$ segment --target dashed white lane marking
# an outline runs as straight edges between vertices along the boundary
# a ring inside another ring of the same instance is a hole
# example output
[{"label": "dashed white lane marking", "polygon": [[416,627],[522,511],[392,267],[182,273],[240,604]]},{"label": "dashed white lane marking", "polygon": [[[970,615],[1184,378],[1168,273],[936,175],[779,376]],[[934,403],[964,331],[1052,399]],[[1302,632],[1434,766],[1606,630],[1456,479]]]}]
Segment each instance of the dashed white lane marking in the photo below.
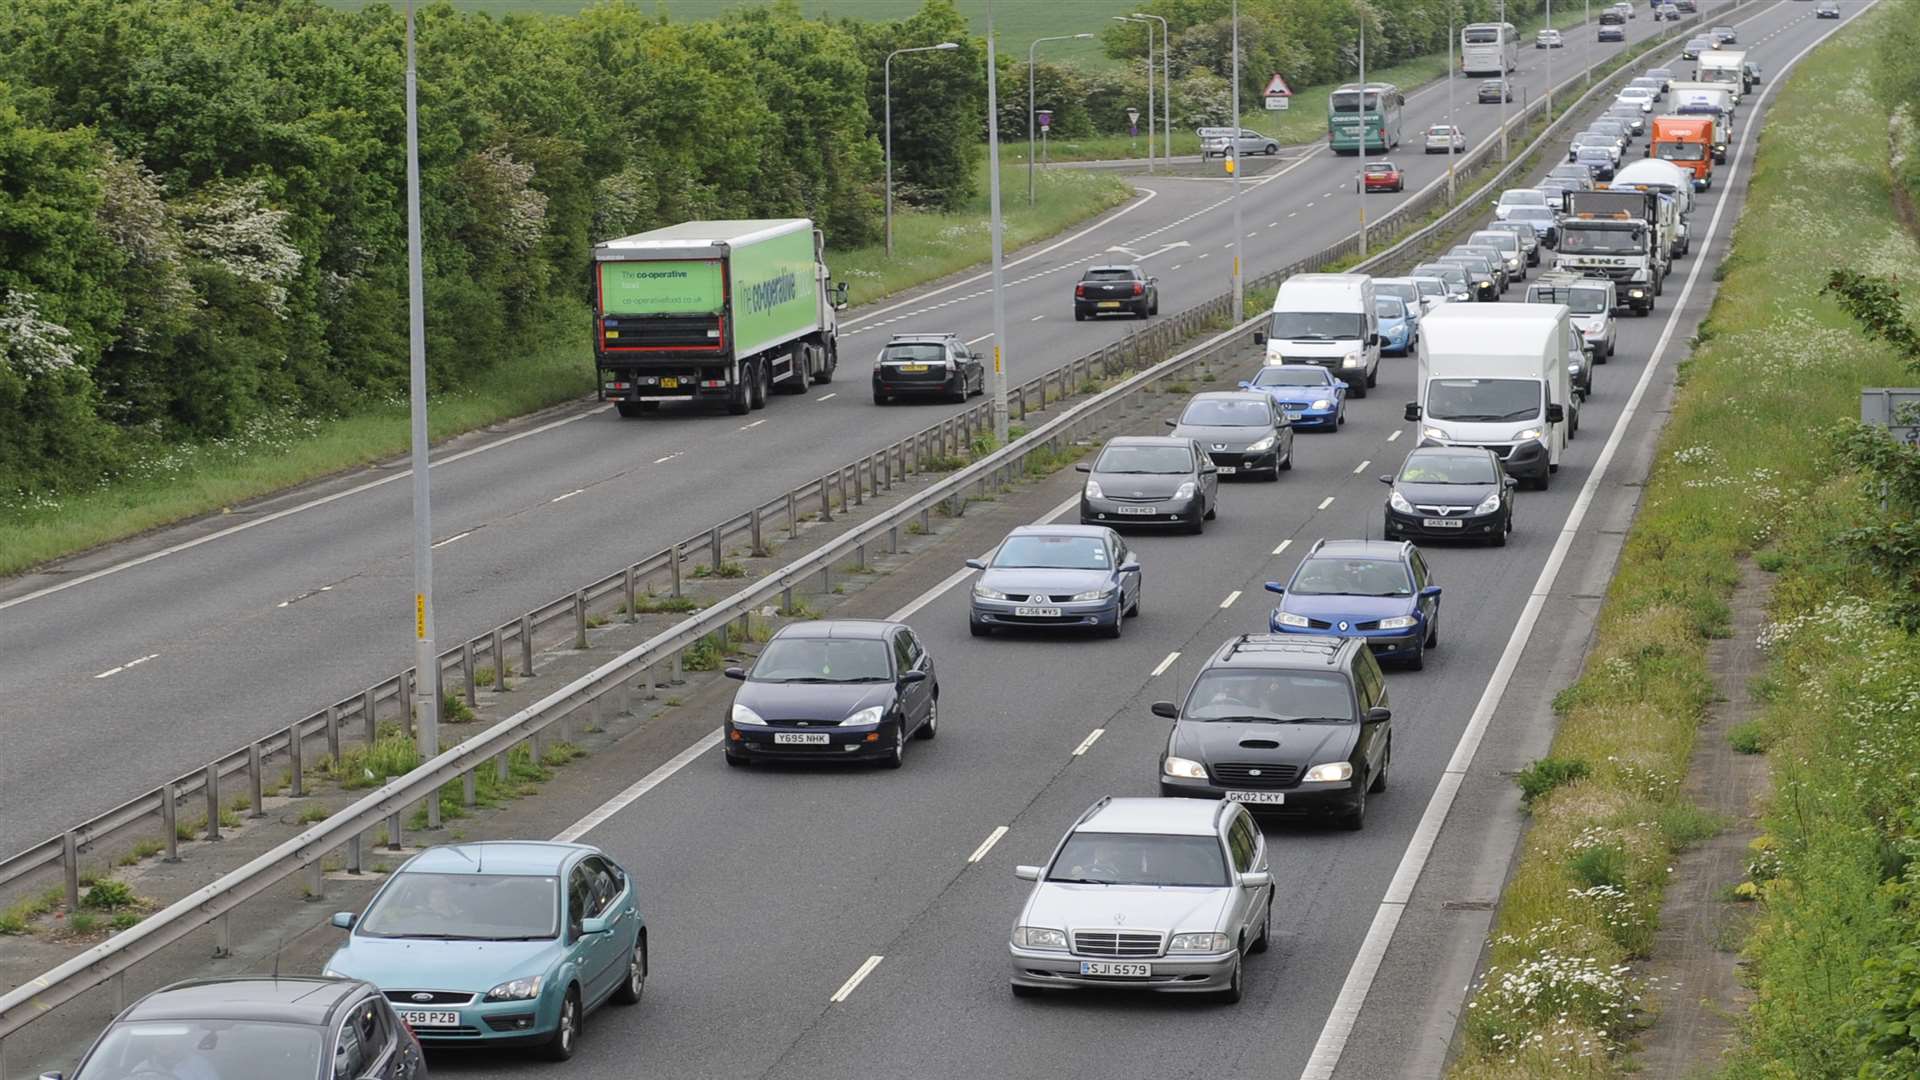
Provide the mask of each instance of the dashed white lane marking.
[{"label": "dashed white lane marking", "polygon": [[1328,496],[1321,501],[1318,505],[1317,510],[1325,510],[1334,502],[1335,496]]},{"label": "dashed white lane marking", "polygon": [[1180,270],[1185,264],[1175,264],[1170,268],[1170,272]]},{"label": "dashed white lane marking", "polygon": [[1227,595],[1221,602],[1219,606],[1222,610],[1228,608],[1242,595],[1242,590],[1234,590]]},{"label": "dashed white lane marking", "polygon": [[550,503],[557,503],[573,497],[584,492],[585,489],[576,489],[572,491],[550,499]]},{"label": "dashed white lane marking", "polygon": [[964,342],[969,345],[975,344],[993,337],[993,333],[990,332]]},{"label": "dashed white lane marking", "polygon": [[676,451],[672,453],[653,460],[652,464],[661,464],[683,455],[684,451]]},{"label": "dashed white lane marking", "polygon": [[1211,253],[1209,252],[1203,252],[1198,255],[1198,259],[1204,259],[1209,257]]},{"label": "dashed white lane marking", "polygon": [[883,960],[882,955],[871,955],[856,971],[830,998],[830,1003],[843,1003],[858,986]]},{"label": "dashed white lane marking", "polygon": [[1356,475],[1363,473],[1371,463],[1370,459],[1363,459],[1355,468],[1352,472]]},{"label": "dashed white lane marking", "polygon": [[826,394],[814,399],[815,403],[824,402],[837,396],[837,392],[830,392]]},{"label": "dashed white lane marking", "polygon": [[1287,216],[1290,218],[1296,216],[1297,216],[1298,211],[1290,211]]},{"label": "dashed white lane marking", "polygon": [[1072,756],[1083,756],[1090,748],[1104,734],[1104,728],[1096,728],[1077,746],[1073,752]]},{"label": "dashed white lane marking", "polygon": [[149,654],[97,674],[93,678],[98,679],[103,679],[117,674],[155,658],[160,654]]},{"label": "dashed white lane marking", "polygon": [[1002,825],[996,827],[988,836],[969,856],[967,860],[968,863],[977,863],[1009,832],[1009,826]]},{"label": "dashed white lane marking", "polygon": [[1281,554],[1291,545],[1291,540],[1289,539],[1280,542],[1273,550],[1271,554],[1276,556]]},{"label": "dashed white lane marking", "polygon": [[741,426],[738,430],[743,431],[758,427],[767,422],[764,418]]},{"label": "dashed white lane marking", "polygon": [[1039,321],[1045,318],[1045,314],[1037,314],[1030,319],[1030,321]]},{"label": "dashed white lane marking", "polygon": [[1181,655],[1179,651],[1172,651],[1150,672],[1150,677],[1157,677],[1164,673],[1178,658]]},{"label": "dashed white lane marking", "polygon": [[1389,434],[1387,441],[1392,442],[1396,440],[1403,432],[1396,430]]},{"label": "dashed white lane marking", "polygon": [[431,548],[437,549],[457,541],[471,535],[472,530],[468,530],[431,544]]}]

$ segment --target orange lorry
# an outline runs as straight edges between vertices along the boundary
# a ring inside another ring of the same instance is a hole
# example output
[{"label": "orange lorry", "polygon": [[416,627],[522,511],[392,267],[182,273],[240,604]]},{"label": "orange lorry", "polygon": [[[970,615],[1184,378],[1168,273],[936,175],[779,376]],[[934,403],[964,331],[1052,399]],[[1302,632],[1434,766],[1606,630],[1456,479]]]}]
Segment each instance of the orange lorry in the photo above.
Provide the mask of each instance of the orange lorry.
[{"label": "orange lorry", "polygon": [[1696,116],[1660,116],[1653,119],[1648,150],[1649,156],[1669,161],[1691,172],[1695,190],[1704,190],[1711,186],[1713,167],[1714,120],[1710,117]]}]

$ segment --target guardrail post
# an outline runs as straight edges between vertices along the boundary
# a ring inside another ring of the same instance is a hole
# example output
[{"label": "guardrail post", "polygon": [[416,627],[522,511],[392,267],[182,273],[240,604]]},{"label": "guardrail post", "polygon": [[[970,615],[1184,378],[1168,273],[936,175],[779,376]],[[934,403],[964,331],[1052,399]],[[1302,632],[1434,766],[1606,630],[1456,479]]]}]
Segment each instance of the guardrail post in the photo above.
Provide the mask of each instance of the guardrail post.
[{"label": "guardrail post", "polygon": [[400,851],[402,847],[402,827],[401,816],[398,811],[389,816],[388,823],[388,847],[390,851]]},{"label": "guardrail post", "polygon": [[511,773],[510,757],[508,751],[503,751],[495,755],[495,772],[497,781],[504,784],[510,779]]},{"label": "guardrail post", "polygon": [[832,573],[833,569],[832,564],[830,562],[823,567],[821,572],[822,578],[822,593],[831,594],[833,589]]},{"label": "guardrail post", "polygon": [[[503,649],[503,636],[501,628],[497,626],[491,632],[489,652],[497,674],[492,689],[494,693],[505,693],[509,671]],[[629,601],[631,607],[631,594],[629,590]]]},{"label": "guardrail post", "polygon": [[79,912],[79,878],[78,845],[76,833],[70,830],[62,833],[62,864],[67,908],[69,912]]},{"label": "guardrail post", "polygon": [[359,876],[363,870],[362,835],[356,831],[348,840],[346,844],[346,872],[350,875]]},{"label": "guardrail post", "polygon": [[251,807],[249,817],[256,818],[264,817],[265,813],[262,808],[263,796],[262,755],[259,743],[256,741],[249,744],[247,767],[249,798]]},{"label": "guardrail post", "polygon": [[898,525],[890,528],[888,532],[889,554],[897,555],[899,552],[899,530]]},{"label": "guardrail post", "polygon": [[231,936],[230,913],[222,913],[214,918],[212,926],[214,934],[213,957],[217,959],[224,958],[231,956]]},{"label": "guardrail post", "polygon": [[855,565],[857,569],[863,571],[867,569],[866,546],[864,542],[856,546]]},{"label": "guardrail post", "polygon": [[361,711],[364,727],[364,741],[370,745],[377,740],[378,727],[377,722],[377,688],[370,687],[362,693]]},{"label": "guardrail post", "polygon": [[832,522],[831,503],[831,476],[822,476],[820,480],[820,494],[821,504],[820,519],[824,522]]},{"label": "guardrail post", "polygon": [[723,560],[721,530],[721,526],[717,525],[711,530],[709,541],[710,557],[710,568],[717,573]]},{"label": "guardrail post", "polygon": [[763,541],[763,519],[762,508],[757,505],[752,509],[750,516],[750,534],[751,554],[757,558],[767,551]]},{"label": "guardrail post", "polygon": [[178,849],[177,795],[174,783],[168,780],[158,791],[161,812],[165,851],[163,862],[176,863],[180,861]]},{"label": "guardrail post", "polygon": [[928,508],[924,508],[920,513],[919,520],[923,534],[931,534],[931,510]]},{"label": "guardrail post", "polygon": [[298,721],[287,729],[289,764],[289,796],[296,798],[305,796],[303,755]]},{"label": "guardrail post", "polygon": [[584,650],[588,648],[587,631],[587,608],[586,593],[584,589],[575,592],[574,601],[575,641],[573,647],[577,650]]},{"label": "guardrail post", "polygon": [[[336,761],[340,755],[340,711],[338,705],[330,705],[325,712],[325,736],[328,755]],[[256,789],[253,793],[257,805],[259,793]]]},{"label": "guardrail post", "polygon": [[786,519],[790,539],[797,538],[799,524],[796,509],[796,493],[790,489],[785,495],[786,509]]},{"label": "guardrail post", "polygon": [[519,625],[519,632],[522,661],[520,673],[522,677],[531,677],[535,675],[534,660],[532,617],[528,614],[521,617]]},{"label": "guardrail post", "polygon": [[[218,841],[222,839],[220,831],[220,818],[219,767],[217,762],[211,762],[206,766],[203,783],[207,808],[207,821],[205,839],[209,841]],[[298,724],[292,729],[297,732]]]},{"label": "guardrail post", "polygon": [[477,776],[474,770],[469,770],[462,774],[462,798],[463,806],[470,809],[477,805]]},{"label": "guardrail post", "polygon": [[309,902],[325,900],[325,874],[322,862],[316,861],[307,864],[305,870],[307,881],[304,887],[304,899]]},{"label": "guardrail post", "polygon": [[[865,486],[861,477],[861,462],[857,461],[848,466],[848,470],[851,475],[854,506],[864,505]],[[844,486],[843,489],[843,506],[845,505],[844,500]]]},{"label": "guardrail post", "polygon": [[793,591],[791,587],[782,590],[782,600],[781,613],[790,613],[793,609]]},{"label": "guardrail post", "polygon": [[470,709],[478,707],[474,649],[471,641],[464,641],[461,646],[461,654],[460,661],[463,672],[464,689],[466,702]]}]

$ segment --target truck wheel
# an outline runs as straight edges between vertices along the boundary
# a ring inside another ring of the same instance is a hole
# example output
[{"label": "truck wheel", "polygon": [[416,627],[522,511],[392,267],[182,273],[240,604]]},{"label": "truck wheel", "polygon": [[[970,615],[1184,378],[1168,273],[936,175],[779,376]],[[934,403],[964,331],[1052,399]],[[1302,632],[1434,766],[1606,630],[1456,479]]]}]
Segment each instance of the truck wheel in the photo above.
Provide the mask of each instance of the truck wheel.
[{"label": "truck wheel", "polygon": [[755,363],[751,370],[749,386],[749,406],[752,411],[762,409],[767,405],[771,375],[771,366],[769,361],[763,359]]},{"label": "truck wheel", "polygon": [[837,364],[837,347],[830,345],[825,348],[823,364],[812,380],[817,384],[826,384],[831,383]]},{"label": "truck wheel", "polygon": [[748,381],[752,376],[750,368],[741,374],[746,377],[736,380],[727,397],[727,411],[733,415],[744,415],[750,411],[752,394]]},{"label": "truck wheel", "polygon": [[814,346],[804,343],[796,346],[790,362],[791,366],[791,376],[781,388],[782,392],[792,394],[805,394],[810,387],[813,359],[816,354]]}]

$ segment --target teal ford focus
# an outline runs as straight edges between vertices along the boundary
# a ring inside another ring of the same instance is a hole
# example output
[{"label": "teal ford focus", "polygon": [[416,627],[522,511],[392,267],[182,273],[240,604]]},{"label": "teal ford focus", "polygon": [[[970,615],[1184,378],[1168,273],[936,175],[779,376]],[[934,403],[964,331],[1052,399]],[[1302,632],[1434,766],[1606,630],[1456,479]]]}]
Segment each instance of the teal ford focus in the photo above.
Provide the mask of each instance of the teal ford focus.
[{"label": "teal ford focus", "polygon": [[366,980],[379,988],[424,1046],[529,1044],[556,1061],[572,1057],[585,1015],[607,1001],[629,1005],[640,1001],[647,974],[648,931],[637,909],[632,878],[606,855],[591,846],[542,842],[484,842],[434,847],[418,854],[397,869],[361,914],[336,913],[332,923],[352,932],[326,965],[326,975]]}]

